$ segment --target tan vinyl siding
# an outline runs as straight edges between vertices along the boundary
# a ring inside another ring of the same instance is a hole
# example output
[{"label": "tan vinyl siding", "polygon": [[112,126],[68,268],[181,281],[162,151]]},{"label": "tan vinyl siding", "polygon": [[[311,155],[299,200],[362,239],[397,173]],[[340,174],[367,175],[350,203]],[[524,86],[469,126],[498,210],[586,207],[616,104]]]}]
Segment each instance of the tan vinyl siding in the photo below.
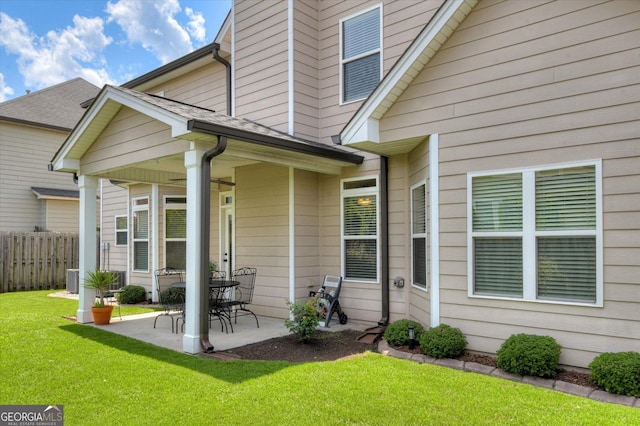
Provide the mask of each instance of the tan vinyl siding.
[{"label": "tan vinyl siding", "polygon": [[284,132],[288,132],[288,25],[287,2],[264,2],[243,1],[235,3],[235,58],[234,62],[235,72],[235,98],[236,116],[251,119]]},{"label": "tan vinyl siding", "polygon": [[[100,190],[101,204],[100,206],[102,219],[100,224],[101,232],[101,242],[109,242],[109,249],[105,252],[105,248],[101,248],[101,258],[103,267],[113,270],[120,271],[126,271],[128,266],[127,259],[128,248],[130,243],[124,246],[116,246],[115,221],[115,216],[123,216],[127,217],[127,223],[129,227],[131,226],[130,219],[130,214],[128,218],[128,190],[125,188],[111,184],[108,180],[100,179]],[[128,230],[128,239],[130,239],[130,235]]]},{"label": "tan vinyl siding", "polygon": [[[72,174],[48,171],[47,166],[54,154],[66,137],[67,133],[53,130],[14,124],[0,121],[0,194],[0,231],[33,231],[36,226],[45,228],[44,201],[38,199],[31,189],[32,186],[58,189],[77,190],[77,186],[73,181]],[[49,229],[54,232],[59,229]]]},{"label": "tan vinyl siding", "polygon": [[227,109],[226,104],[226,71],[224,66],[213,58],[213,54],[211,54],[209,61],[200,68],[149,89],[145,89],[144,92],[154,94],[162,93],[163,97],[209,109],[226,114]]},{"label": "tan vinyl siding", "polygon": [[263,164],[237,168],[236,173],[235,202],[236,245],[235,250],[235,268],[246,267],[255,267],[258,271],[253,301],[256,314],[283,318],[287,317],[287,307],[285,302],[289,295],[289,253],[288,249],[289,239],[289,173],[288,168]]},{"label": "tan vinyl siding", "polygon": [[321,213],[317,194],[319,190],[319,176],[315,173],[296,170],[294,174],[295,234],[295,278],[296,286],[295,295],[296,299],[307,299],[310,290],[316,290],[320,287],[322,278],[325,274],[334,275],[339,275],[339,270],[325,270],[319,267],[319,256],[318,249],[320,237],[319,218]]},{"label": "tan vinyl siding", "polygon": [[339,95],[340,91],[339,72],[339,23],[340,19],[347,17],[373,6],[383,3],[383,75],[385,75],[423,28],[442,4],[443,0],[413,2],[399,1],[359,1],[337,2],[320,2],[320,43],[319,47],[320,55],[320,106],[321,114],[320,127],[321,131],[320,136],[321,141],[331,144],[330,137],[339,133],[345,124],[345,118],[350,117],[361,106],[362,100],[340,105]]},{"label": "tan vinyl siding", "polygon": [[152,158],[159,158],[175,154],[181,154],[189,149],[189,142],[172,138],[169,126],[126,107],[122,108],[83,157],[81,161],[81,173],[86,174],[96,173],[110,169],[114,169],[146,160]]},{"label": "tan vinyl siding", "polygon": [[294,132],[296,136],[315,141],[319,140],[319,79],[318,40],[319,34],[318,11],[319,3],[314,1],[293,1],[294,11],[294,21],[293,25],[294,35],[294,101],[295,125]]},{"label": "tan vinyl siding", "polygon": [[54,230],[57,232],[66,232],[79,233],[79,200],[42,200],[41,202],[45,203],[46,214],[45,225],[46,229]]},{"label": "tan vinyl siding", "polygon": [[[627,1],[601,3],[582,1],[566,2],[481,2],[389,111],[381,122],[381,138],[386,141],[440,133],[441,322],[460,327],[467,336],[471,350],[494,352],[509,335],[519,332],[552,335],[563,347],[561,363],[585,367],[599,352],[611,351],[640,350],[640,304],[636,295],[640,286],[640,247],[638,209],[640,190],[640,143],[637,132],[637,121],[640,108],[640,66],[636,60],[640,51],[640,3]],[[592,307],[470,298],[468,294],[467,265],[467,173],[587,161],[602,158],[604,258],[604,307]]]}]

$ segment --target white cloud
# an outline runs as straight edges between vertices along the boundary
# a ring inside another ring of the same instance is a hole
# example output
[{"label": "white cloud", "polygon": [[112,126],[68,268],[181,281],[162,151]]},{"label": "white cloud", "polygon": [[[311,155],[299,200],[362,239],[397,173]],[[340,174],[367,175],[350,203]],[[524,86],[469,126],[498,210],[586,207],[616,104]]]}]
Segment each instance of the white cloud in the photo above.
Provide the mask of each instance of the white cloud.
[{"label": "white cloud", "polygon": [[189,19],[187,26],[187,30],[192,37],[199,42],[204,42],[206,38],[206,33],[205,20],[202,14],[195,12],[190,8],[185,8],[185,13]]},{"label": "white cloud", "polygon": [[14,19],[4,13],[0,13],[0,44],[10,53],[18,56],[18,68],[25,81],[25,86],[40,89],[77,77],[81,77],[99,86],[113,82],[108,73],[102,51],[112,42],[111,38],[104,35],[104,21],[100,18],[87,18],[76,15],[73,19],[73,25],[59,31],[49,31],[44,37],[38,37],[30,31],[26,24],[21,19]]},{"label": "white cloud", "polygon": [[[107,22],[115,22],[123,29],[130,43],[140,43],[147,50],[154,54],[163,64],[186,54],[193,50],[189,34],[180,24],[175,17],[181,10],[179,2],[175,0],[149,0],[145,1],[133,0],[120,0],[115,3],[107,2],[106,12],[109,16]],[[192,27],[197,31],[199,23],[194,13],[192,18],[193,25],[189,24],[190,32]]]},{"label": "white cloud", "polygon": [[0,102],[4,102],[5,101],[7,96],[10,96],[14,94],[14,90],[10,87],[6,85],[5,84],[4,80],[4,76],[1,72],[0,75]]}]

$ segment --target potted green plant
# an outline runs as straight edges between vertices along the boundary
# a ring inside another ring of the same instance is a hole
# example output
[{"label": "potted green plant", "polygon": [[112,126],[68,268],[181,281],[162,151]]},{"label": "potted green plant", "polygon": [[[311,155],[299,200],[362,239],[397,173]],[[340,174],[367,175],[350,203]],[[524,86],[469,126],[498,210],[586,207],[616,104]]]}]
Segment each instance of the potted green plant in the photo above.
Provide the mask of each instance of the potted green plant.
[{"label": "potted green plant", "polygon": [[97,270],[88,272],[88,277],[84,283],[84,287],[95,289],[97,292],[97,299],[91,309],[95,325],[104,325],[109,324],[113,309],[113,305],[105,305],[105,296],[111,286],[118,283],[118,277],[116,273],[95,268]]}]

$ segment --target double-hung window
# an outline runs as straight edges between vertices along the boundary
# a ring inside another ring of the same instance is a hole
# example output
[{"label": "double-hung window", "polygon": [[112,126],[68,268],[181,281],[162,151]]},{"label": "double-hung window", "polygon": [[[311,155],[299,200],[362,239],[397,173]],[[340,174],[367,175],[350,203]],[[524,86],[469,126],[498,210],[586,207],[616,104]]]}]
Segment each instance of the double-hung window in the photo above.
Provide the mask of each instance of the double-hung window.
[{"label": "double-hung window", "polygon": [[347,280],[370,281],[378,281],[378,191],[376,177],[354,180],[342,180],[342,241],[343,263],[343,275]]},{"label": "double-hung window", "polygon": [[133,235],[133,269],[136,271],[148,271],[149,267],[149,199],[145,197],[143,198],[136,198],[132,200],[132,213]]},{"label": "double-hung window", "polygon": [[411,233],[412,255],[412,284],[423,289],[427,289],[427,280],[426,235],[426,183],[421,183],[411,188]]},{"label": "double-hung window", "polygon": [[381,80],[382,74],[382,6],[378,5],[359,14],[340,21],[340,65],[341,87],[341,102],[348,102],[366,98]]},{"label": "double-hung window", "polygon": [[480,296],[514,298],[532,301],[547,301],[582,304],[602,305],[601,211],[600,162],[592,163],[531,169],[514,172],[469,175],[469,258],[470,294]]},{"label": "double-hung window", "polygon": [[165,266],[181,270],[186,270],[186,197],[180,197],[170,196],[165,198],[165,255],[166,257]]},{"label": "double-hung window", "polygon": [[126,215],[116,215],[115,218],[115,246],[126,246],[128,243],[128,219]]}]

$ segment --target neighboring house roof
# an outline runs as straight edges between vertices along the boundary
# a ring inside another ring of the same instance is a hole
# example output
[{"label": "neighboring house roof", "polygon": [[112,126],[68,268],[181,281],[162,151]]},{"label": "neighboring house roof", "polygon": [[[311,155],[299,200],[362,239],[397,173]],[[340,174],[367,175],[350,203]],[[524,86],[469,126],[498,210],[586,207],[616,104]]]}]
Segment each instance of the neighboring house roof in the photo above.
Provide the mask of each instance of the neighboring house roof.
[{"label": "neighboring house roof", "polygon": [[379,133],[379,121],[427,64],[454,31],[477,4],[478,0],[446,0],[414,41],[377,86],[340,133],[341,144],[348,146],[385,155],[406,153],[415,147],[424,138],[396,143],[381,143]]},{"label": "neighboring house roof", "polygon": [[83,102],[94,97],[99,92],[99,88],[81,78],[77,78],[4,102],[0,104],[0,120],[61,130],[70,131],[82,116],[85,111],[81,106]]},{"label": "neighboring house roof", "polygon": [[[229,139],[241,144],[251,144],[258,154],[277,151],[284,161],[286,152],[298,158],[310,156],[327,160],[323,165],[329,169],[362,163],[363,157],[343,148],[297,138],[251,121],[232,117],[207,109],[121,87],[106,85],[91,106],[56,154],[52,160],[55,170],[78,171],[80,159],[120,109],[124,105],[166,124],[170,126],[172,137],[189,140],[210,140],[216,136],[225,136]],[[308,157],[307,166],[322,172],[323,163]]]},{"label": "neighboring house roof", "polygon": [[38,187],[31,187],[31,189],[38,199],[70,199],[79,200],[79,190],[70,190],[50,188]]}]

